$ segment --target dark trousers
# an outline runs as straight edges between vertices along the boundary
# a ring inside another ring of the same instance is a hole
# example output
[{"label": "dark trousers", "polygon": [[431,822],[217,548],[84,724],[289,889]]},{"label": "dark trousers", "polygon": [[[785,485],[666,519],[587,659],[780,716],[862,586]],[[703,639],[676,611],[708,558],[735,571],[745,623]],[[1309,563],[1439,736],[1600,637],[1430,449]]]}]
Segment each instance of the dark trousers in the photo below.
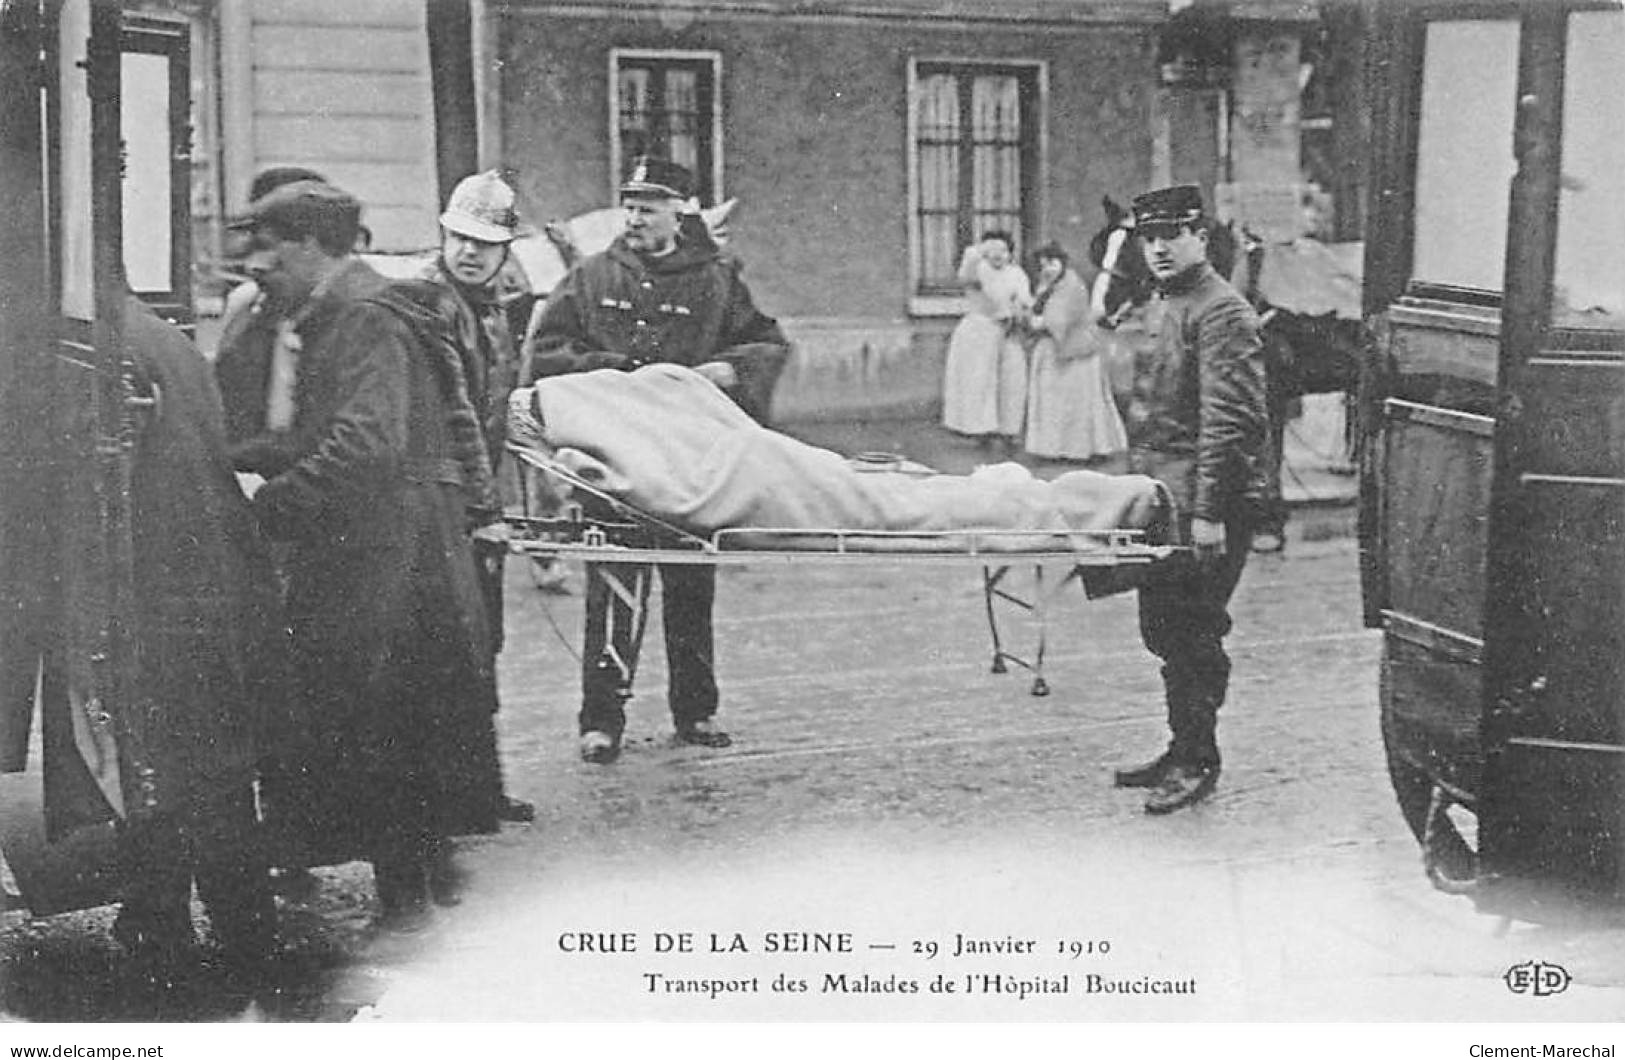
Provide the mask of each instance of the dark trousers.
[{"label": "dark trousers", "polygon": [[[673,721],[678,728],[712,717],[717,711],[718,694],[713,667],[713,608],[715,593],[715,568],[707,565],[661,565],[657,567],[662,587],[662,615],[669,676],[668,694]],[[627,668],[636,669],[637,646],[633,637],[633,608],[615,595],[605,583],[599,564],[587,564],[582,683],[583,697],[579,720],[580,732],[597,731],[619,738],[625,727],[624,703],[632,695],[631,680],[605,651],[607,645]],[[635,567],[615,564],[615,570],[630,581]],[[607,636],[611,618],[614,636]]]},{"label": "dark trousers", "polygon": [[1161,660],[1170,734],[1169,757],[1187,765],[1219,765],[1220,757],[1216,741],[1216,716],[1226,697],[1231,665],[1222,641],[1233,626],[1227,609],[1250,550],[1252,534],[1250,525],[1226,523],[1226,551],[1222,557],[1200,564],[1189,558],[1176,561],[1183,564],[1139,590],[1139,615],[1142,643]]},{"label": "dark trousers", "polygon": [[275,944],[277,919],[255,813],[252,789],[245,785],[239,789],[192,796],[184,806],[132,817],[121,829],[119,845],[125,885],[117,932],[133,942],[170,950],[192,943],[190,900],[194,877],[215,936],[228,957],[253,961],[270,953]]}]

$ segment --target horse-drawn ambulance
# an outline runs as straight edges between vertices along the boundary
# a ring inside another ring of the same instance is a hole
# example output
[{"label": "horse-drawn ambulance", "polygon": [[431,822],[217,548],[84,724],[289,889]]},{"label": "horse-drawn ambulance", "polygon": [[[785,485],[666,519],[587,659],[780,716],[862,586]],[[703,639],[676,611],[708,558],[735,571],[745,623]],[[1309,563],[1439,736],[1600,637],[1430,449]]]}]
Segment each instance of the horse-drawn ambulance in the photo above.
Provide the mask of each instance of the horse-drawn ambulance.
[{"label": "horse-drawn ambulance", "polygon": [[1625,16],[1618,3],[1393,3],[1375,5],[1369,65],[1375,137],[1364,273],[1366,322],[1377,340],[1363,387],[1362,554],[1367,621],[1384,629],[1380,717],[1395,794],[1436,885],[1473,896],[1481,909],[1540,919],[1572,895],[1625,897],[1625,148],[1614,127],[1624,86]]}]

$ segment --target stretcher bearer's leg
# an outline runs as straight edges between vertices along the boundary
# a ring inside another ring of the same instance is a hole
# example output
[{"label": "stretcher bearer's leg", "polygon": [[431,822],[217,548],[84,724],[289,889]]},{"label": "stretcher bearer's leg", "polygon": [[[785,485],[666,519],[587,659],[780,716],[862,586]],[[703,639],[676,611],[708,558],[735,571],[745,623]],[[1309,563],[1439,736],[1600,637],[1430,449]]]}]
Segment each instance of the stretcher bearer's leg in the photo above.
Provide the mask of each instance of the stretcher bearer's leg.
[{"label": "stretcher bearer's leg", "polygon": [[668,692],[675,732],[680,742],[710,747],[729,747],[732,739],[713,722],[720,701],[715,677],[713,619],[716,573],[714,566],[674,564],[661,566],[663,619],[669,676]]},{"label": "stretcher bearer's leg", "polygon": [[630,698],[647,614],[647,599],[652,568],[646,565],[589,563],[586,568],[586,589],[582,684],[583,698],[579,722],[582,758],[605,763],[617,755],[625,725],[624,703]]}]

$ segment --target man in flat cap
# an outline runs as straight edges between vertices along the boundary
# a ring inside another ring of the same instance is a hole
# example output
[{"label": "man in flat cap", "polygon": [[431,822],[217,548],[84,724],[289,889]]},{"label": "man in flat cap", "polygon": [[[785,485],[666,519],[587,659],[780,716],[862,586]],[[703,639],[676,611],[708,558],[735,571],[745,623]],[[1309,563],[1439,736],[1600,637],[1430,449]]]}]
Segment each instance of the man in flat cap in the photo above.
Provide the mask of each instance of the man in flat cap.
[{"label": "man in flat cap", "polygon": [[267,479],[252,499],[253,512],[272,537],[287,543],[287,607],[302,725],[266,776],[272,833],[293,847],[295,864],[319,864],[363,858],[372,861],[383,924],[404,928],[420,927],[429,913],[431,874],[450,835],[494,831],[497,799],[490,704],[466,691],[489,681],[493,657],[469,539],[473,512],[490,507],[489,466],[441,289],[422,280],[394,286],[351,253],[361,216],[357,200],[327,183],[301,180],[264,195],[233,225],[250,236],[245,268],[265,292],[285,308],[298,356],[291,423],[256,468]]},{"label": "man in flat cap", "polygon": [[[297,352],[290,350],[285,308],[250,279],[237,285],[227,295],[222,313],[220,338],[213,356],[216,380],[220,389],[226,420],[227,439],[238,463],[252,463],[264,437],[285,430],[292,417],[292,384]],[[247,200],[251,205],[282,186],[303,181],[325,182],[325,177],[312,169],[298,166],[273,166],[258,172],[250,183]],[[358,227],[356,251],[364,251],[372,236],[363,224]]]},{"label": "man in flat cap", "polygon": [[[528,353],[534,377],[601,368],[631,370],[649,363],[674,363],[691,367],[727,392],[745,411],[761,422],[769,415],[773,386],[788,354],[788,343],[775,321],[758,311],[734,261],[722,256],[697,215],[691,175],[684,167],[663,159],[638,158],[620,189],[627,225],[608,249],[579,263],[557,287],[531,327]],[[714,568],[702,565],[667,565],[659,567],[663,590],[662,610],[669,672],[669,701],[678,742],[708,747],[727,747],[732,740],[714,721],[719,699],[713,668]],[[599,572],[588,566],[580,754],[585,761],[607,764],[619,755],[625,721],[623,698],[630,695],[616,660],[632,659],[628,604],[614,597]],[[605,631],[613,610],[613,641]]]},{"label": "man in flat cap", "polygon": [[1215,787],[1221,770],[1215,723],[1227,690],[1231,665],[1222,643],[1231,626],[1228,605],[1245,563],[1264,485],[1264,456],[1268,427],[1259,319],[1249,304],[1207,261],[1208,224],[1199,187],[1180,185],[1147,192],[1133,201],[1134,226],[1166,307],[1151,356],[1137,364],[1127,422],[1131,469],[1165,481],[1177,504],[1182,542],[1192,547],[1163,577],[1150,578],[1138,593],[1141,636],[1146,648],[1161,660],[1171,742],[1160,756],[1145,764],[1115,772],[1116,786],[1151,789],[1144,807],[1149,814],[1167,814],[1205,798]]},{"label": "man in flat cap", "polygon": [[[291,417],[291,383],[293,358],[286,346],[289,331],[283,326],[284,308],[250,279],[233,288],[226,298],[214,366],[224,408],[227,441],[233,446],[253,450],[252,441],[268,432],[285,429]],[[282,186],[303,181],[324,181],[324,176],[306,167],[281,166],[264,169],[252,179],[247,197],[250,205]]]}]

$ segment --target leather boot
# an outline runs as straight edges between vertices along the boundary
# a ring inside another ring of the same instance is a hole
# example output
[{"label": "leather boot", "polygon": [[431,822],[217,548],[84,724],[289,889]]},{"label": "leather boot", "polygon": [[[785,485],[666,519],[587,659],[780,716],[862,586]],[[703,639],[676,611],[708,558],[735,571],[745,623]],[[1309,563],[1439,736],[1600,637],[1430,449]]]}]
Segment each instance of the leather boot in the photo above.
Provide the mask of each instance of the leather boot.
[{"label": "leather boot", "polygon": [[1155,788],[1161,783],[1170,766],[1170,752],[1166,750],[1154,759],[1139,765],[1114,770],[1113,785],[1118,788]]},{"label": "leather boot", "polygon": [[1144,806],[1146,814],[1163,815],[1194,804],[1206,798],[1215,788],[1220,774],[1220,766],[1215,764],[1175,764],[1168,769],[1159,785],[1148,796]]}]

